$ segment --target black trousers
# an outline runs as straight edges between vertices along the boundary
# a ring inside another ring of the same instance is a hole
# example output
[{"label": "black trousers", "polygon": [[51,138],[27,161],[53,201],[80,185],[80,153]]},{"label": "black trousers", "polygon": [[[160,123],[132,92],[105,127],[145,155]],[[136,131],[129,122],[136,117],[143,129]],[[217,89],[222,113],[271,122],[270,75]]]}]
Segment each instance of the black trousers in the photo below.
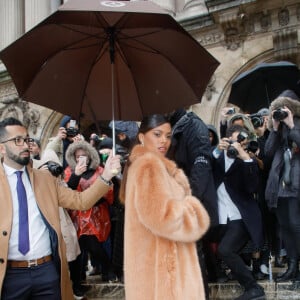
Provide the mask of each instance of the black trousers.
[{"label": "black trousers", "polygon": [[83,235],[79,237],[79,242],[81,253],[75,261],[69,262],[70,276],[73,284],[73,288],[79,287],[82,279],[82,273],[85,272],[85,266],[84,261],[83,254],[86,250],[89,253],[91,253],[96,261],[101,264],[101,268],[102,276],[107,277],[111,271],[112,268],[110,259],[106,251],[103,246],[103,243],[99,242],[96,236],[92,235]]},{"label": "black trousers", "polygon": [[233,221],[229,221],[227,225],[221,226],[220,233],[221,239],[218,246],[218,253],[223,260],[231,270],[231,271],[238,281],[246,290],[257,284],[251,272],[247,267],[245,263],[239,254],[250,238],[249,234],[242,220],[235,220]]},{"label": "black trousers", "polygon": [[2,293],[0,299],[5,300],[60,300],[61,298],[60,277],[58,273],[54,261],[50,261],[38,266],[30,268],[8,268],[6,272],[2,289]]},{"label": "black trousers", "polygon": [[300,200],[296,198],[279,198],[278,201],[277,208],[275,212],[277,217],[280,228],[285,249],[289,258],[297,260],[300,255]]}]

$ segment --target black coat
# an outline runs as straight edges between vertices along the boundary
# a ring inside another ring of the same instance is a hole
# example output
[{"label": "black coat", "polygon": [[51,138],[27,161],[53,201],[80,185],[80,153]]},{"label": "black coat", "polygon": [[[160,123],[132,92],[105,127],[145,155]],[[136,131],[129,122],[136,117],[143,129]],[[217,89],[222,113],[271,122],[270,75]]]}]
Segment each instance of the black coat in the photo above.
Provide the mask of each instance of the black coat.
[{"label": "black coat", "polygon": [[223,151],[217,159],[213,158],[213,172],[216,191],[222,183],[224,183],[226,190],[234,204],[236,205],[240,213],[252,240],[257,248],[263,245],[263,230],[261,213],[258,204],[254,198],[254,194],[257,190],[259,181],[259,169],[256,161],[250,162],[245,162],[238,158],[237,157],[226,173],[225,172],[225,162],[224,153]]},{"label": "black coat", "polygon": [[173,128],[172,145],[172,150],[173,158],[181,169],[182,168],[189,180],[193,196],[197,197],[202,202],[210,217],[212,226],[218,225],[218,217],[217,196],[213,180],[211,161],[211,145],[210,145],[208,129],[206,125],[197,115],[192,112],[189,112],[182,117],[175,125]]}]

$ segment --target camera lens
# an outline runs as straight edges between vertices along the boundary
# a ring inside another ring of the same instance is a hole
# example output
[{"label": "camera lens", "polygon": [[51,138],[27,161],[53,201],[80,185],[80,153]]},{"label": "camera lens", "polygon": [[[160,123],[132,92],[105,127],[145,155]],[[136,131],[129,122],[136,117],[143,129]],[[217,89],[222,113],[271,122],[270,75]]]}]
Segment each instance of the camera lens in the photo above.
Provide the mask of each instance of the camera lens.
[{"label": "camera lens", "polygon": [[273,114],[273,116],[274,120],[279,121],[281,121],[285,119],[288,115],[288,113],[280,108],[276,110],[275,110]]},{"label": "camera lens", "polygon": [[66,129],[67,136],[70,137],[75,137],[79,132],[79,130],[73,127],[70,127]]},{"label": "camera lens", "polygon": [[54,162],[48,162],[47,165],[48,169],[53,176],[57,177],[63,173],[63,167],[58,164]]},{"label": "camera lens", "polygon": [[261,115],[255,114],[251,115],[250,114],[250,118],[252,123],[255,129],[256,128],[263,126],[264,122],[264,118]]}]

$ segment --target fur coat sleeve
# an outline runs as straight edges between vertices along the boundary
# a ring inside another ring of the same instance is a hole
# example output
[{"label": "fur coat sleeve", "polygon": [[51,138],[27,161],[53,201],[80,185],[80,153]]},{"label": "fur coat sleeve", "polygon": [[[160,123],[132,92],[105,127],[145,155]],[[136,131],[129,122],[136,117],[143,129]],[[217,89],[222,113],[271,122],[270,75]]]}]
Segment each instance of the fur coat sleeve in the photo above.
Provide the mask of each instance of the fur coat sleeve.
[{"label": "fur coat sleeve", "polygon": [[134,204],[140,222],[155,235],[163,237],[171,240],[183,242],[192,242],[198,240],[206,231],[209,225],[209,218],[206,211],[198,199],[192,196],[188,180],[182,171],[176,167],[175,163],[165,158],[162,158],[152,153],[146,153],[133,162],[127,186],[132,188],[130,194],[134,196]]}]

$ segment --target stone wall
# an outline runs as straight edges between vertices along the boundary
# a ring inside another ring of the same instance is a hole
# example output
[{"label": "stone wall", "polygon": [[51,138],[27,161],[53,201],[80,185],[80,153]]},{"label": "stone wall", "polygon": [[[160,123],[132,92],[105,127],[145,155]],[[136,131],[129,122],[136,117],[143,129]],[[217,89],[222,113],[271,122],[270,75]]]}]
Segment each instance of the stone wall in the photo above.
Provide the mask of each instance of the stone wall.
[{"label": "stone wall", "polygon": [[[180,22],[183,27],[221,63],[213,76],[200,104],[196,104],[191,107],[205,122],[213,124],[218,127],[220,109],[226,105],[233,79],[242,72],[248,70],[258,63],[284,60],[288,60],[300,66],[300,5],[298,0],[245,0],[241,1],[235,0],[153,0]],[[61,115],[48,109],[24,102],[19,99],[12,83],[3,65],[0,62],[0,118],[10,115],[15,115],[29,125],[31,134],[38,138],[42,138],[43,144],[52,135],[56,133]],[[64,1],[56,0],[1,0],[0,5],[0,50],[22,35],[26,31],[50,14]]]}]

